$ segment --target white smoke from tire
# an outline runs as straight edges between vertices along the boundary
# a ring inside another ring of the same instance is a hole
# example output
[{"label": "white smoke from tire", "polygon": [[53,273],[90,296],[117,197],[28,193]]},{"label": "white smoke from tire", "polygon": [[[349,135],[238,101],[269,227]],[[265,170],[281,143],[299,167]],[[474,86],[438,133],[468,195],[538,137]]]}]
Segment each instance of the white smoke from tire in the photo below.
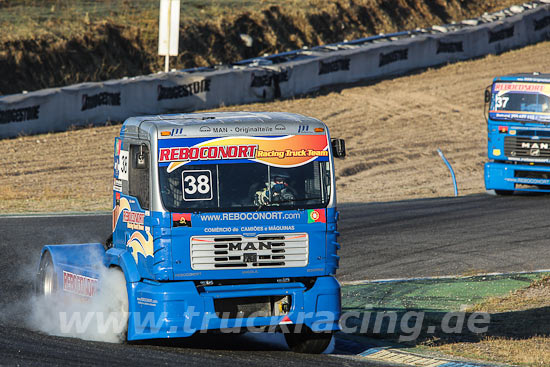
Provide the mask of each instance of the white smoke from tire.
[{"label": "white smoke from tire", "polygon": [[103,268],[99,273],[98,290],[92,297],[75,296],[64,292],[62,284],[52,296],[36,295],[31,297],[30,314],[27,320],[28,327],[51,335],[80,338],[86,340],[119,343],[126,339],[126,331],[128,316],[128,297],[124,275],[118,268]]}]

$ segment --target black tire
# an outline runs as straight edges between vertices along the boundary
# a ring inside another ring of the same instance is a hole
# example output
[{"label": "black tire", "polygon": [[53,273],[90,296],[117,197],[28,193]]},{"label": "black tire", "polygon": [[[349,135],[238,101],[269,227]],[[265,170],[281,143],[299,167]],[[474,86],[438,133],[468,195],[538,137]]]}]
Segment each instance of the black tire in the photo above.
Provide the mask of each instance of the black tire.
[{"label": "black tire", "polygon": [[302,325],[300,332],[294,332],[294,329],[289,330],[290,332],[284,334],[288,346],[292,351],[296,353],[319,354],[326,350],[326,349],[330,344],[333,334],[332,332],[322,332],[316,333],[306,326]]},{"label": "black tire", "polygon": [[47,250],[42,256],[40,263],[39,271],[37,275],[35,287],[35,293],[38,295],[47,297],[51,296],[57,292],[58,287],[57,282],[57,278],[55,272],[51,255]]},{"label": "black tire", "polygon": [[495,194],[501,196],[508,196],[513,195],[514,190],[495,190]]},{"label": "black tire", "polygon": [[103,246],[105,250],[106,251],[113,247],[113,235],[111,232],[111,234],[106,240],[103,244]]}]

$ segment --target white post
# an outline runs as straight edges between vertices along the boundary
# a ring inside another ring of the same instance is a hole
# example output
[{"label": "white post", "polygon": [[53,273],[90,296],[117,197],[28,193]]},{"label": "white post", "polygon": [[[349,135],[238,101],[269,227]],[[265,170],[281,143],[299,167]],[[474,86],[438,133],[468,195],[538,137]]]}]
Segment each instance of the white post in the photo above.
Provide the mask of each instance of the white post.
[{"label": "white post", "polygon": [[159,45],[158,54],[165,57],[165,72],[169,72],[169,56],[178,56],[179,30],[180,6],[180,0],[160,0],[159,23]]}]

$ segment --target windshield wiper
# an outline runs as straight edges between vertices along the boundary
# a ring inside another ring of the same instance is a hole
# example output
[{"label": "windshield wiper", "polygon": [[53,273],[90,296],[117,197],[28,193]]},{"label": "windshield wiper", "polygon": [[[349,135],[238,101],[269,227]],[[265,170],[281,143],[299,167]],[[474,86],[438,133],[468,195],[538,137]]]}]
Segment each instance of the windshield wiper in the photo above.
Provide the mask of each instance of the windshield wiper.
[{"label": "windshield wiper", "polygon": [[313,197],[311,198],[291,199],[286,199],[278,201],[271,201],[268,203],[258,205],[256,211],[260,211],[262,208],[267,207],[275,207],[280,205],[278,204],[301,202],[312,200],[322,200],[322,198],[320,197]]},{"label": "windshield wiper", "polygon": [[257,212],[261,210],[261,208],[265,206],[267,204],[260,203],[257,208],[256,211]]},{"label": "windshield wiper", "polygon": [[286,199],[278,201],[271,202],[270,204],[277,204],[293,202],[300,202],[312,200],[322,200],[322,198],[320,197],[313,197],[311,198],[292,199]]}]

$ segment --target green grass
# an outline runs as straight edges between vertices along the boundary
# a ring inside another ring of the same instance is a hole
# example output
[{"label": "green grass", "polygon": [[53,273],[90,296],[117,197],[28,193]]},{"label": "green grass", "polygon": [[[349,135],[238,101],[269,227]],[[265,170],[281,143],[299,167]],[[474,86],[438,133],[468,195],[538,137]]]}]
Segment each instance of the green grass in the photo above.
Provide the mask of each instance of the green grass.
[{"label": "green grass", "polygon": [[424,279],[389,282],[374,282],[356,285],[345,285],[342,289],[343,311],[364,311],[391,310],[399,312],[404,312],[411,309],[429,312],[448,312],[461,311],[467,306],[481,303],[490,297],[504,296],[510,292],[527,286],[545,275],[550,275],[546,273],[525,273],[527,274],[484,275],[443,279]]}]

